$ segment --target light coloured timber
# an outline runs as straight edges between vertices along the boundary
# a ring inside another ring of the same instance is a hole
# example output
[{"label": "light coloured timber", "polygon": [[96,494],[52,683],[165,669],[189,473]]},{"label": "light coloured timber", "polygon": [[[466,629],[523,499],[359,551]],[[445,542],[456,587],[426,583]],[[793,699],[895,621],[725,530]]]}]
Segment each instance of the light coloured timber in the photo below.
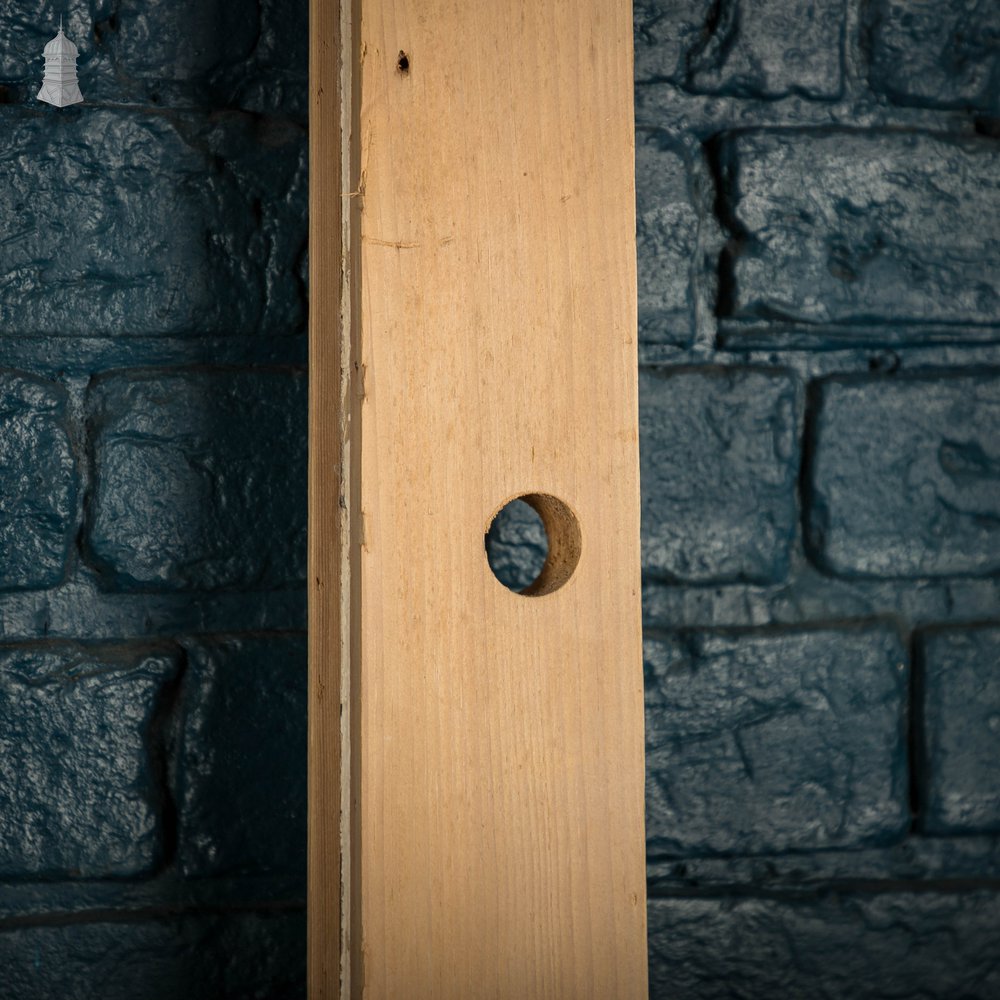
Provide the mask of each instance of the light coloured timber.
[{"label": "light coloured timber", "polygon": [[350,949],[350,919],[345,907],[350,898],[350,713],[351,677],[359,635],[357,627],[357,545],[351,542],[357,531],[357,482],[359,410],[356,375],[352,283],[352,205],[344,193],[344,179],[352,174],[352,139],[355,108],[354,9],[349,1],[310,0],[310,233],[309,238],[310,328],[308,625],[309,629],[308,766],[308,991],[311,998],[351,997],[350,968],[341,968],[341,955]]},{"label": "light coloured timber", "polygon": [[[380,1000],[646,997],[642,701],[637,437],[631,7],[620,0],[356,0],[341,7],[312,0],[311,211],[311,607],[309,971],[311,996]],[[509,498],[526,492],[557,498],[538,501],[557,555],[535,597],[512,593],[495,580],[486,561],[482,536],[492,516]]]}]

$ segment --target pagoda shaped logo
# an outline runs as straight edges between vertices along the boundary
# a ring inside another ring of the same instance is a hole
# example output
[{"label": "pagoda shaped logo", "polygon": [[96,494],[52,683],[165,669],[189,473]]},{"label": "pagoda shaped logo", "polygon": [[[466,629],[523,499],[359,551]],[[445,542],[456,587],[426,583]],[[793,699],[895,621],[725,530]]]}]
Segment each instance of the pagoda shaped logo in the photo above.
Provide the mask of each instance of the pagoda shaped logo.
[{"label": "pagoda shaped logo", "polygon": [[57,107],[63,107],[82,102],[84,99],[78,85],[76,62],[78,54],[78,47],[64,35],[61,18],[58,35],[44,46],[45,69],[42,86],[37,96],[38,100],[49,103]]}]

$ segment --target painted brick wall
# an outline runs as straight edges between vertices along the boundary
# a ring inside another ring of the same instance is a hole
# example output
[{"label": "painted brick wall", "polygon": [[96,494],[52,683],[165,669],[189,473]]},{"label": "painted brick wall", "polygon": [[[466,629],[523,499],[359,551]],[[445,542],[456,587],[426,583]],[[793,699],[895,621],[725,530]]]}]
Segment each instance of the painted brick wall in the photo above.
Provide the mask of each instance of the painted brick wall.
[{"label": "painted brick wall", "polygon": [[78,43],[84,105],[60,111],[35,102],[42,46],[54,32],[52,4],[22,0],[0,7],[0,995],[6,1000],[295,997],[304,995],[306,675],[304,574],[306,433],[307,33],[306,3],[96,0],[69,5],[66,31]]},{"label": "painted brick wall", "polygon": [[641,362],[640,387],[647,735],[647,817],[651,993],[654,998],[997,998],[1000,994],[1000,588],[1000,5],[988,0],[635,0]]},{"label": "painted brick wall", "polygon": [[[1000,672],[1000,18],[989,0],[636,0],[637,153],[651,994],[656,998],[1000,996]],[[0,12],[0,965],[8,998],[300,997],[304,978],[305,609],[303,575],[305,425],[306,39],[305,3],[85,0],[69,12],[87,104],[58,112],[33,101],[51,6],[30,0]],[[496,557],[513,566],[534,544],[529,524],[498,536]]]}]

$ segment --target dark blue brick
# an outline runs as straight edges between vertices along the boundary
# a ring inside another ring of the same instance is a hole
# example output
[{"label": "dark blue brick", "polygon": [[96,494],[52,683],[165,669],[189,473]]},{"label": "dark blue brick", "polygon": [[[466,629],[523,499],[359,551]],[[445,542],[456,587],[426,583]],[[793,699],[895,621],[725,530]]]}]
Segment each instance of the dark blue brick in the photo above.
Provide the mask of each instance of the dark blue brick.
[{"label": "dark blue brick", "polygon": [[813,98],[830,98],[838,96],[841,86],[845,6],[842,0],[696,0],[637,0],[634,13],[636,78],[640,82],[666,80],[698,92],[773,99],[794,93]]},{"label": "dark blue brick", "polygon": [[995,1000],[1000,994],[1000,897],[986,890],[954,894],[889,892],[877,895],[831,894],[787,901],[752,898],[653,900],[649,905],[650,1000],[773,1000],[789,998],[823,998],[827,1000],[916,1000]]},{"label": "dark blue brick", "polygon": [[0,204],[0,232],[5,233],[0,271],[3,299],[0,335],[222,335],[283,334],[301,331],[305,320],[304,289],[299,275],[306,237],[306,142],[303,128],[232,112],[209,118],[198,115],[153,115],[80,106],[64,115],[28,114],[16,108],[0,109],[0,126],[6,136],[0,159],[5,188]]},{"label": "dark blue brick", "polygon": [[839,574],[878,577],[908,577],[996,573],[1000,565],[1000,375],[989,373],[898,379],[832,380],[822,385],[810,479],[808,522],[810,546],[824,568]]},{"label": "dark blue brick", "polygon": [[126,0],[118,5],[116,21],[106,37],[117,85],[142,94],[147,100],[178,104],[197,102],[264,112],[290,112],[304,117],[307,112],[308,76],[308,4],[303,0],[268,0],[229,2],[225,0],[161,0],[151,3]]},{"label": "dark blue brick", "polygon": [[98,379],[89,395],[89,423],[93,436],[94,482],[87,523],[87,554],[101,572],[107,586],[152,590],[280,587],[304,579],[306,518],[306,378],[297,372],[175,371],[119,373]]},{"label": "dark blue brick", "polygon": [[154,920],[121,919],[90,923],[73,922],[63,926],[29,926],[0,932],[0,966],[3,970],[3,995],[14,1000],[218,1000],[293,1000],[305,997],[305,920],[303,912],[277,912],[181,916]]},{"label": "dark blue brick", "polygon": [[225,96],[228,104],[260,112],[292,113],[303,119],[308,117],[309,5],[306,0],[256,0],[260,15],[260,26],[251,63],[222,73],[214,89]]},{"label": "dark blue brick", "polygon": [[0,467],[3,471],[0,493],[0,589],[42,588],[58,583],[63,577],[75,533],[77,500],[76,469],[66,426],[66,394],[63,388],[53,383],[11,372],[0,372]]},{"label": "dark blue brick", "polygon": [[107,56],[93,27],[112,15],[115,5],[114,0],[91,0],[59,8],[46,0],[18,0],[16,10],[4,11],[0,36],[0,82],[23,84],[23,99],[33,101],[41,84],[44,67],[43,54],[44,45],[58,32],[60,14],[64,20],[65,32],[79,49],[78,68],[82,80],[106,74],[109,70]]},{"label": "dark blue brick", "polygon": [[[90,0],[65,11],[65,31],[79,49],[78,72],[86,103],[122,103],[166,106],[233,107],[259,112],[291,114],[303,119],[307,113],[308,5],[304,0],[234,0],[228,3],[221,0],[156,0],[140,3],[130,0]],[[6,18],[0,36],[0,79],[9,101],[33,104],[41,81],[43,47],[56,32],[60,12],[49,3],[27,0],[18,4],[17,16]]]},{"label": "dark blue brick", "polygon": [[949,108],[976,108],[986,111],[1000,111],[1000,3],[990,0],[868,0],[865,19],[871,59],[870,76],[873,89],[902,104]]},{"label": "dark blue brick", "polygon": [[177,669],[176,657],[168,652],[138,651],[128,648],[44,644],[0,649],[0,864],[0,874],[7,876],[130,876],[150,871],[159,861],[163,847],[163,784],[157,773],[159,749],[151,732],[159,701]]},{"label": "dark blue brick", "polygon": [[798,464],[796,384],[786,375],[743,370],[707,369],[640,372],[640,445],[642,504],[642,554],[644,571],[671,580],[700,583],[742,580],[769,581],[784,577],[796,526],[795,485]]},{"label": "dark blue brick", "polygon": [[486,547],[489,564],[496,578],[511,590],[520,591],[532,584],[540,574],[548,553],[548,538],[540,515],[527,503],[517,500],[504,507],[491,522],[486,537]]},{"label": "dark blue brick", "polygon": [[696,50],[706,33],[706,25],[712,6],[711,0],[635,0],[633,7],[635,78],[638,83],[663,80],[683,86],[687,80],[687,60],[689,52]]},{"label": "dark blue brick", "polygon": [[922,639],[924,764],[922,772],[924,798],[923,819],[925,829],[936,834],[1000,833],[1000,698],[1000,627],[931,632]]},{"label": "dark blue brick", "polygon": [[647,839],[651,855],[747,854],[855,846],[899,840],[909,823],[904,715],[907,676],[906,659],[899,638],[891,629],[873,627],[778,633],[686,633],[676,637],[647,638],[644,644],[646,693]]},{"label": "dark blue brick", "polygon": [[989,139],[936,137],[924,134],[835,131],[810,135],[790,131],[744,133],[727,144],[722,160],[722,195],[735,242],[730,254],[723,304],[726,314],[739,319],[796,321],[805,324],[997,323],[1000,319],[1000,247],[992,221],[1000,215],[1000,146]]},{"label": "dark blue brick", "polygon": [[247,61],[251,55],[261,26],[258,3],[211,0],[171,0],[167,2],[139,2],[125,0],[117,5],[117,17],[106,37],[112,48],[115,63],[131,77],[158,80],[195,80]]},{"label": "dark blue brick", "polygon": [[636,147],[638,300],[640,338],[647,342],[689,343],[694,333],[694,306],[691,271],[696,259],[700,222],[692,201],[684,160],[680,154],[669,147],[657,133],[639,133]]},{"label": "dark blue brick", "polygon": [[304,893],[306,834],[306,646],[304,636],[232,637],[188,644],[188,661],[182,707],[182,739],[178,771],[179,853],[182,870],[188,875],[287,873],[302,875]]}]

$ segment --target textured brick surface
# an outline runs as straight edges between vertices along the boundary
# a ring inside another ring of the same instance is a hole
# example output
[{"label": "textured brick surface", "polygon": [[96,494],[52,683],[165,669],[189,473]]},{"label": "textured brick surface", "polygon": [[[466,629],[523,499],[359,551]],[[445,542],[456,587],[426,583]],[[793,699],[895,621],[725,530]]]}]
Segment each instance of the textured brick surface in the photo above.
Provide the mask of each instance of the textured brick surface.
[{"label": "textured brick surface", "polygon": [[179,756],[178,799],[181,867],[188,875],[288,872],[304,875],[306,831],[306,646],[304,636],[236,637],[189,645],[182,710],[182,742]]},{"label": "textured brick surface", "polygon": [[683,158],[659,133],[640,133],[636,139],[638,299],[640,337],[649,342],[687,343],[691,339],[694,323],[694,307],[690,273],[696,257],[699,220],[693,205]]},{"label": "textured brick surface", "polygon": [[74,923],[64,926],[31,926],[0,932],[0,965],[4,970],[4,995],[24,1000],[150,1000],[154,998],[196,1000],[293,1000],[305,997],[305,919],[301,912],[223,914],[125,922]]},{"label": "textured brick surface", "polygon": [[159,702],[178,665],[173,654],[116,648],[44,644],[0,649],[0,843],[0,876],[129,876],[149,871],[161,856],[163,836],[162,777],[157,774],[160,750],[151,731]]},{"label": "textured brick surface", "polygon": [[974,107],[988,111],[1000,111],[1000,6],[993,0],[905,0],[868,0],[866,22],[872,62],[871,79],[873,89],[902,104],[920,104],[938,107]]},{"label": "textured brick surface", "polygon": [[308,56],[307,5],[269,0],[226,2],[222,0],[141,3],[130,0],[117,6],[117,19],[109,24],[105,39],[116,78],[105,86],[110,92],[113,85],[129,92],[138,91],[161,101],[165,98],[218,103],[262,112],[282,111],[305,116]]},{"label": "textured brick surface", "polygon": [[796,389],[793,380],[780,374],[710,368],[678,371],[643,371],[640,375],[640,439],[643,567],[647,572],[673,580],[701,583],[735,580],[776,580],[784,575],[795,530],[795,481],[798,459],[796,427]]},{"label": "textured brick surface", "polygon": [[810,134],[752,132],[732,139],[723,153],[726,209],[736,239],[728,269],[731,288],[725,293],[727,313],[737,318],[791,320],[806,323],[1000,323],[1000,242],[984,220],[1000,215],[1000,147],[989,139],[940,138],[922,134],[835,131]]},{"label": "textured brick surface", "polygon": [[815,430],[815,454],[810,473],[811,495],[808,519],[811,544],[823,566],[836,573],[887,577],[993,573],[1000,570],[1000,378],[994,372],[950,377],[832,381],[824,385]]},{"label": "textured brick surface", "polygon": [[924,792],[926,798],[925,829],[938,835],[1000,831],[1000,771],[996,765],[1000,757],[1000,627],[932,632],[922,639],[923,680]]},{"label": "textured brick surface", "polygon": [[841,87],[841,61],[845,11],[844,0],[694,0],[638,0],[635,12],[636,74],[637,80],[669,80],[698,92],[770,98],[799,94],[815,98],[836,97]]},{"label": "textured brick surface", "polygon": [[306,237],[306,144],[300,127],[226,113],[211,121],[201,116],[141,115],[91,108],[61,116],[0,113],[5,142],[0,154],[0,171],[5,179],[5,196],[0,201],[0,228],[4,241],[0,272],[4,307],[0,315],[0,335],[179,335],[287,333],[301,329],[306,314],[299,270]]},{"label": "textured brick surface", "polygon": [[907,676],[906,659],[898,636],[889,629],[837,630],[778,634],[690,634],[645,640],[647,789],[647,839],[651,854],[695,855],[708,853],[743,854],[857,845],[899,839],[908,825],[906,742],[904,724]]},{"label": "textured brick surface", "polygon": [[489,564],[496,578],[511,590],[520,591],[535,581],[543,568],[548,552],[548,540],[544,525],[538,513],[524,501],[514,501],[501,510],[491,524],[486,537],[486,548]]},{"label": "textured brick surface", "polygon": [[633,7],[635,76],[637,82],[664,80],[680,85],[687,81],[687,54],[695,49],[705,34],[705,25],[711,9],[711,0],[635,0]]},{"label": "textured brick surface", "polygon": [[[305,562],[308,3],[85,0],[65,10],[28,0],[0,8],[0,390],[0,779],[0,995],[6,1000],[66,998],[285,998],[305,995],[305,655],[303,635],[260,631],[303,628]],[[77,46],[84,104],[63,110],[36,103],[45,45],[62,15]]]},{"label": "textured brick surface", "polygon": [[0,554],[0,589],[36,588],[54,585],[63,577],[76,523],[76,470],[66,427],[66,392],[60,385],[11,372],[0,372]]},{"label": "textured brick surface", "polygon": [[[141,3],[136,0],[92,0],[74,5],[64,13],[66,33],[79,49],[78,72],[86,102],[105,103],[236,107],[263,113],[278,112],[306,117],[308,49],[307,4],[272,0],[207,0],[201,4],[188,0],[153,0]],[[3,18],[5,31],[0,35],[0,82],[9,100],[33,101],[41,82],[43,47],[57,31],[59,12],[40,0],[25,0]]]},{"label": "textured brick surface", "polygon": [[110,586],[145,589],[203,589],[278,586],[300,581],[304,574],[306,515],[306,382],[301,373],[203,371],[186,373],[128,372],[107,376],[94,384],[88,404],[94,443],[94,484],[87,527],[87,552]]},{"label": "textured brick surface", "polygon": [[[5,10],[2,16],[4,30],[0,36],[0,81],[23,81],[33,83],[35,93],[39,89],[43,71],[43,47],[58,31],[60,13],[46,0],[18,0],[16,8]],[[78,66],[82,74],[101,60],[100,45],[92,24],[107,18],[113,9],[112,0],[89,0],[62,11],[66,34],[73,39],[79,50]]]},{"label": "textured brick surface", "polygon": [[261,27],[258,4],[245,2],[226,2],[222,0],[174,0],[170,2],[138,3],[132,0],[119,3],[116,21],[107,36],[117,62],[131,76],[143,78],[184,80],[200,78],[248,60]]},{"label": "textured brick surface", "polygon": [[766,998],[822,998],[826,1000],[898,1000],[914,998],[963,998],[967,1000],[995,1000],[1000,991],[1000,896],[982,890],[954,896],[892,892],[879,896],[831,895],[794,901],[755,899],[669,899],[649,903],[650,1000],[758,1000]]}]

